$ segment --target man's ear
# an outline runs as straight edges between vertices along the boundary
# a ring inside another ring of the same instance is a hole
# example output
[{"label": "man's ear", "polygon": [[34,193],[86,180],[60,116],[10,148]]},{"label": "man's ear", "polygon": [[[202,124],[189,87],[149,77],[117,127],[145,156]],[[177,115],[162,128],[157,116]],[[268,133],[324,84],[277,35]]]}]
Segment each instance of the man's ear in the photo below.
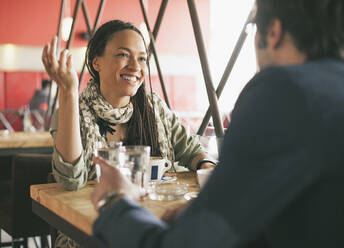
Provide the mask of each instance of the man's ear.
[{"label": "man's ear", "polygon": [[93,67],[98,73],[100,69],[99,62],[99,58],[97,57],[95,57],[92,62]]},{"label": "man's ear", "polygon": [[283,39],[283,33],[281,21],[278,19],[272,19],[270,23],[268,32],[267,36],[267,40],[268,46],[269,46],[273,49],[274,49],[278,48],[281,43]]}]

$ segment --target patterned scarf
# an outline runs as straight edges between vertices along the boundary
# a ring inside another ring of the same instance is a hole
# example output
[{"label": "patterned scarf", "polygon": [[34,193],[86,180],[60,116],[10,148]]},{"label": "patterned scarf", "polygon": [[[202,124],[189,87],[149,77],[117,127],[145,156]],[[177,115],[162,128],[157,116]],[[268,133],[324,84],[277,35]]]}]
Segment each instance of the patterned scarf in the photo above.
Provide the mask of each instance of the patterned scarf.
[{"label": "patterned scarf", "polygon": [[92,158],[94,149],[100,144],[103,146],[107,146],[106,138],[105,137],[107,131],[113,134],[115,130],[110,127],[113,125],[127,123],[130,119],[133,113],[133,106],[131,102],[126,106],[122,108],[113,108],[103,97],[100,92],[99,85],[94,82],[92,79],[87,85],[87,86],[81,94],[79,99],[81,135],[84,151],[84,155],[85,163],[89,172],[88,179],[91,180],[96,178],[95,170]]}]

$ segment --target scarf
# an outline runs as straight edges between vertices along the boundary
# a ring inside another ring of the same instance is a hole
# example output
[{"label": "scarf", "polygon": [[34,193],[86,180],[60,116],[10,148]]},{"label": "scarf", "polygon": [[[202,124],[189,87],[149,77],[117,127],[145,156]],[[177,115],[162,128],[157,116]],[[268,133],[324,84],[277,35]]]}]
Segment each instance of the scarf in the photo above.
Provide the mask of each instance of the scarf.
[{"label": "scarf", "polygon": [[94,164],[92,161],[93,151],[98,147],[107,147],[106,132],[114,133],[116,131],[110,126],[113,125],[127,123],[130,119],[133,113],[133,106],[131,102],[126,106],[122,108],[114,108],[101,96],[99,85],[92,80],[91,80],[79,97],[80,117],[80,121],[81,135],[84,152],[84,158],[85,164],[89,173],[87,178],[91,180],[96,178]]}]

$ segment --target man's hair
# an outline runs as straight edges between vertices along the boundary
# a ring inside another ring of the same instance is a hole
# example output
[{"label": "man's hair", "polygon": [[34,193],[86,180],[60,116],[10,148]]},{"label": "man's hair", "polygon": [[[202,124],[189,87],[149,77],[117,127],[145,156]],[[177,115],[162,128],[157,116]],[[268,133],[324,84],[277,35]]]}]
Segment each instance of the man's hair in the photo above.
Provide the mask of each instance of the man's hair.
[{"label": "man's hair", "polygon": [[257,10],[255,21],[257,25],[257,31],[261,34],[263,42],[259,45],[264,46],[266,43],[266,38],[271,21],[276,18],[280,20],[283,32],[288,32],[291,36],[296,46],[300,51],[304,52],[309,60],[320,58],[329,57],[341,58],[343,56],[344,40],[344,0],[256,0]]},{"label": "man's hair", "polygon": [[44,79],[43,81],[42,79],[41,85],[42,89],[46,88],[46,87],[50,86],[50,82],[52,81],[48,80]]}]

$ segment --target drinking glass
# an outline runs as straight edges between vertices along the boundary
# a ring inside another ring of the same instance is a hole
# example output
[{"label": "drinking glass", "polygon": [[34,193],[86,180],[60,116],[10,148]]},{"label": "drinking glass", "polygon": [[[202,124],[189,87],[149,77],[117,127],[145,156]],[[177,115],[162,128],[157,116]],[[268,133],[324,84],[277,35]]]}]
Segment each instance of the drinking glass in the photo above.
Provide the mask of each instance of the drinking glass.
[{"label": "drinking glass", "polygon": [[149,178],[150,176],[148,172],[148,168],[150,161],[150,146],[133,145],[135,146],[123,146],[119,149],[120,157],[124,159],[124,167],[130,171],[130,178],[131,182],[141,187],[146,189],[148,185]]},{"label": "drinking glass", "polygon": [[[124,156],[120,151],[122,147],[122,143],[110,144],[109,143],[109,147],[104,147],[101,143],[96,143],[94,151],[94,155],[101,158],[105,161],[111,166],[119,168],[122,174],[130,178],[131,174],[130,170],[125,166],[125,160]],[[102,172],[98,164],[96,164],[96,170],[97,180],[99,180],[99,178]]]}]

